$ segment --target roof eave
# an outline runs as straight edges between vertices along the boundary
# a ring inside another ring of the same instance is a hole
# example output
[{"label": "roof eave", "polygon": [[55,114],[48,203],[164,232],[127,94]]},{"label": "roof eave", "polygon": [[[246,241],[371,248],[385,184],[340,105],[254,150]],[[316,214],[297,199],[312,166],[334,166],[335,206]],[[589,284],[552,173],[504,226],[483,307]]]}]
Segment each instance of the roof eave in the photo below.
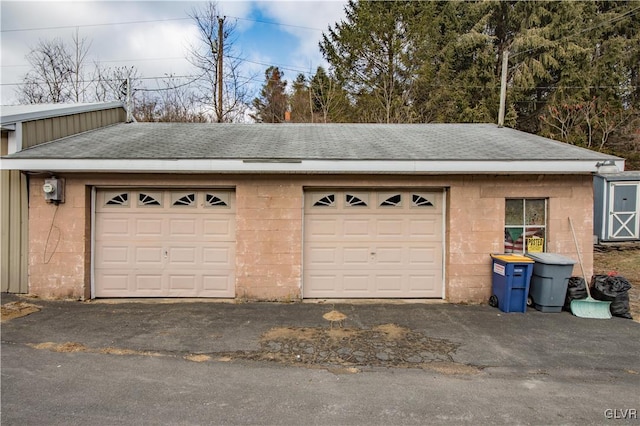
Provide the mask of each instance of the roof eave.
[{"label": "roof eave", "polygon": [[[501,160],[479,161],[441,160],[437,161],[403,160],[306,160],[214,159],[103,159],[37,159],[3,158],[0,169],[7,170],[62,172],[139,173],[173,173],[177,174],[192,173],[200,174],[209,173],[282,173],[319,174],[325,173],[410,174],[579,174],[596,173],[602,160],[595,159],[585,160]],[[619,170],[624,170],[624,159],[614,161]]]}]

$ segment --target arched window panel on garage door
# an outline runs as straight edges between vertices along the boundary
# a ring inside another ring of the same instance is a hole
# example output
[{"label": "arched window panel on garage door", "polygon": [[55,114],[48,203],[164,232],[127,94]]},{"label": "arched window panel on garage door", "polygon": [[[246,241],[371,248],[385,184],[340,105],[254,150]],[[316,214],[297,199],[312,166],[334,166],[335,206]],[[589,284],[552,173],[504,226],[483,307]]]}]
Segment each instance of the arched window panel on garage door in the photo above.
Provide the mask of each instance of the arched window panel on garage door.
[{"label": "arched window panel on garage door", "polygon": [[345,195],[345,207],[369,207],[369,193],[364,193],[346,192]]},{"label": "arched window panel on garage door", "polygon": [[412,193],[412,207],[424,208],[427,207],[435,207],[435,194],[431,193]]},{"label": "arched window panel on garage door", "polygon": [[171,207],[196,207],[196,193],[192,191],[188,192],[171,192]]},{"label": "arched window panel on garage door", "polygon": [[327,207],[336,207],[336,193],[314,193],[310,196],[312,197],[311,202],[312,207],[324,208]]},{"label": "arched window panel on garage door", "polygon": [[162,207],[162,198],[163,194],[159,191],[140,191],[138,194],[137,206],[142,207]]},{"label": "arched window panel on garage door", "polygon": [[205,192],[205,207],[210,208],[226,208],[230,207],[230,192],[219,191],[221,192]]},{"label": "arched window panel on garage door", "polygon": [[402,194],[398,192],[383,192],[378,194],[378,206],[386,208],[389,207],[402,207]]},{"label": "arched window panel on garage door", "polygon": [[130,197],[128,192],[120,191],[109,191],[103,193],[103,205],[106,207],[129,207],[130,205],[129,203]]}]

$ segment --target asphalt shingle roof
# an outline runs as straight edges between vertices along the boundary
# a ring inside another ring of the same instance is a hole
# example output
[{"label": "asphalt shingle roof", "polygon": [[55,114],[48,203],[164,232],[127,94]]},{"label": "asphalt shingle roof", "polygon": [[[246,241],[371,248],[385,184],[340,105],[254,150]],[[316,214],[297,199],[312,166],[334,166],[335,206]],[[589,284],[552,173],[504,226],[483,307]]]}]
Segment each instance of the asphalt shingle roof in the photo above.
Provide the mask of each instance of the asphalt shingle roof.
[{"label": "asphalt shingle roof", "polygon": [[600,160],[604,158],[617,158],[531,134],[507,128],[500,128],[493,124],[251,124],[141,123],[122,123],[50,142],[13,154],[8,158],[41,159],[163,159],[324,160],[419,160],[426,161],[449,160],[465,161],[572,160]]}]

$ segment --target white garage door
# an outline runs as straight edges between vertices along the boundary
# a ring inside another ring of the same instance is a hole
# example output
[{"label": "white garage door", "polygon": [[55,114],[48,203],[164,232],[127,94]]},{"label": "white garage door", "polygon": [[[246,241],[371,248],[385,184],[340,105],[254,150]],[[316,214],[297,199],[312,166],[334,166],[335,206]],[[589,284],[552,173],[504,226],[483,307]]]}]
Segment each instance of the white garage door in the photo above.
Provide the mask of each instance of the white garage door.
[{"label": "white garage door", "polygon": [[443,298],[443,191],[360,191],[341,190],[337,191],[307,191],[305,195],[304,262],[303,296],[307,298]]},{"label": "white garage door", "polygon": [[235,297],[235,221],[234,192],[229,190],[153,190],[110,189],[97,191],[96,206],[94,285],[94,297]]}]

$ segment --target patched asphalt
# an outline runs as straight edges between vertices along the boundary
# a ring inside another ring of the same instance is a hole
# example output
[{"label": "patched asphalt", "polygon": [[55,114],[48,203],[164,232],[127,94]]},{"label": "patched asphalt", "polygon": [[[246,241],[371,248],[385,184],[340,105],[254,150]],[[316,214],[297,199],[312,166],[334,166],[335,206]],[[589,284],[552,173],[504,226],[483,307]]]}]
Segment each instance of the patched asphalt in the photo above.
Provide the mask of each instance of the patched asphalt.
[{"label": "patched asphalt", "polygon": [[[604,320],[578,318],[568,313],[542,313],[531,308],[525,313],[505,313],[485,305],[460,305],[441,303],[273,303],[224,303],[212,301],[133,300],[65,301],[49,301],[4,294],[1,302],[6,306],[11,301],[40,307],[39,311],[2,323],[2,340],[16,344],[73,343],[97,349],[112,348],[134,351],[182,355],[196,354],[259,359],[288,359],[311,363],[393,366],[445,361],[480,367],[561,368],[565,366],[599,368],[637,369],[640,325],[630,320],[615,318]],[[347,317],[341,325],[328,322],[322,315],[332,310],[342,312]],[[616,354],[614,363],[608,358],[611,353]]]}]

